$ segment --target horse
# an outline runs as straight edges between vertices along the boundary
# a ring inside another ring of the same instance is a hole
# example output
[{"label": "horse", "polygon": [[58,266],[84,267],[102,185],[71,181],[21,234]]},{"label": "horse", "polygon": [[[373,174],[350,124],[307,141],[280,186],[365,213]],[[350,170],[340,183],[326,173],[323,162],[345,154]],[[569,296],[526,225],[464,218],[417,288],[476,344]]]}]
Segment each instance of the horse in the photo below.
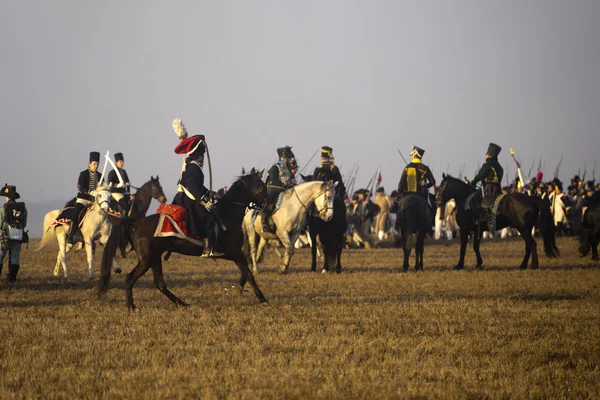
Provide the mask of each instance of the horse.
[{"label": "horse", "polygon": [[[536,197],[532,197],[521,193],[511,193],[503,197],[498,204],[496,223],[498,229],[512,227],[519,231],[525,243],[525,256],[520,265],[521,269],[527,269],[530,255],[532,259],[531,268],[535,269],[539,267],[537,248],[537,244],[532,235],[532,230],[536,223],[537,218],[541,217],[541,230],[546,257],[553,258],[560,255],[555,239],[555,227],[548,202]],[[460,231],[460,237],[461,243],[459,260],[454,269],[458,270],[463,269],[465,252],[470,233],[474,232],[473,248],[477,258],[476,268],[481,270],[483,261],[479,249],[483,231],[488,229],[486,222],[476,223],[472,209],[465,209],[467,200],[477,189],[459,179],[443,173],[443,179],[436,195],[437,203],[441,205],[454,198],[456,204],[456,218]]]},{"label": "horse", "polygon": [[[336,273],[342,273],[341,256],[345,242],[345,234],[347,230],[347,226],[346,207],[342,197],[335,195],[333,203],[333,217],[331,221],[325,221],[312,212],[308,215],[308,227],[311,244],[311,254],[312,258],[311,269],[312,273],[316,271],[318,246],[317,245],[317,235],[323,247],[324,260],[322,273],[327,273],[331,267],[335,266]],[[311,182],[315,178],[311,175],[306,176],[301,175],[305,182]]]},{"label": "horse", "polygon": [[596,202],[588,207],[583,215],[582,222],[582,228],[579,234],[579,238],[580,244],[579,248],[580,256],[583,257],[587,256],[592,251],[592,260],[596,261],[600,260],[598,253],[598,245],[600,242],[600,202]]},{"label": "horse", "polygon": [[403,250],[404,259],[403,260],[403,269],[406,273],[409,267],[409,258],[411,253],[413,240],[416,234],[415,249],[415,271],[423,270],[423,263],[424,245],[425,237],[430,228],[428,225],[428,219],[426,213],[429,213],[429,207],[425,198],[418,194],[409,193],[402,196],[398,201],[397,218],[397,223],[399,234],[399,242]]},{"label": "horse", "polygon": [[[326,182],[307,182],[293,187],[283,192],[280,208],[271,216],[276,227],[276,233],[268,233],[262,232],[262,215],[249,213],[244,218],[244,225],[245,237],[248,241],[246,249],[249,249],[254,273],[258,273],[257,261],[260,257],[268,240],[277,239],[281,242],[285,249],[283,264],[278,268],[281,274],[287,273],[294,251],[294,245],[306,223],[307,215],[313,204],[315,204],[318,216],[325,221],[330,221],[333,217],[333,201],[335,188],[337,184],[332,181]],[[261,236],[258,245],[256,245],[257,235]]]},{"label": "horse", "polygon": [[[127,229],[113,229],[103,252],[101,275],[98,285],[99,296],[107,292],[111,273],[110,269],[111,261],[115,256],[123,232],[131,232],[138,263],[126,278],[126,303],[129,310],[135,310],[133,298],[133,287],[136,281],[151,268],[153,272],[155,287],[177,306],[189,306],[168,290],[164,281],[162,267],[162,253],[171,252],[192,256],[200,256],[203,251],[203,246],[195,244],[187,240],[176,237],[154,237],[160,216],[158,213],[134,221],[130,218],[122,219],[118,225],[127,225]],[[224,254],[221,258],[235,262],[241,272],[239,288],[242,293],[245,283],[249,282],[260,302],[268,302],[256,283],[242,250],[243,240],[241,225],[246,209],[252,204],[256,207],[263,208],[269,201],[266,187],[262,179],[262,172],[256,172],[253,168],[250,173],[238,179],[218,202],[216,206],[227,229],[223,231],[217,223],[218,235],[215,250]]]},{"label": "horse", "polygon": [[[92,204],[89,208],[82,222],[76,237],[84,242],[87,255],[88,267],[88,275],[91,280],[94,277],[92,245],[94,240],[99,239],[101,244],[104,244],[108,239],[111,230],[111,226],[108,220],[108,212],[111,193],[108,186],[102,184],[90,193],[95,198]],[[69,276],[66,256],[73,246],[67,240],[69,229],[69,225],[58,225],[53,227],[53,223],[61,212],[61,210],[52,210],[45,215],[41,241],[36,251],[41,250],[54,237],[56,237],[59,247],[56,264],[54,270],[54,276],[58,276],[61,266],[62,266],[65,280]],[[114,264],[115,270],[120,272],[120,269],[115,259]]]}]

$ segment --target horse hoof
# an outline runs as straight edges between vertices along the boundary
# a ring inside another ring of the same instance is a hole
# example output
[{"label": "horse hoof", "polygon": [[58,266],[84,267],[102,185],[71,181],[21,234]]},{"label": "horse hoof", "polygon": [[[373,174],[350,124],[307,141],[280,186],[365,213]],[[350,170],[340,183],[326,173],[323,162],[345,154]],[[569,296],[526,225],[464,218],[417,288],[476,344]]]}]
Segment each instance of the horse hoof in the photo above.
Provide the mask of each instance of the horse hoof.
[{"label": "horse hoof", "polygon": [[259,300],[261,304],[265,304],[269,302],[268,301],[265,297],[261,297]]},{"label": "horse hoof", "polygon": [[326,274],[330,271],[324,269],[321,271],[321,274]]},{"label": "horse hoof", "polygon": [[244,291],[244,287],[241,285],[237,285],[237,288],[240,294],[241,295],[242,295]]},{"label": "horse hoof", "polygon": [[477,264],[475,267],[476,270],[483,270],[483,266],[481,264]]},{"label": "horse hoof", "polygon": [[521,264],[519,267],[519,269],[523,270],[527,269],[527,265],[525,264],[526,265]]},{"label": "horse hoof", "polygon": [[279,272],[282,276],[283,275],[287,274],[287,270],[284,266],[280,266],[282,267],[279,267]]},{"label": "horse hoof", "polygon": [[457,265],[452,269],[457,270],[462,270],[464,267],[465,266]]},{"label": "horse hoof", "polygon": [[122,269],[120,268],[115,268],[114,271],[115,273],[120,274],[122,271]]}]

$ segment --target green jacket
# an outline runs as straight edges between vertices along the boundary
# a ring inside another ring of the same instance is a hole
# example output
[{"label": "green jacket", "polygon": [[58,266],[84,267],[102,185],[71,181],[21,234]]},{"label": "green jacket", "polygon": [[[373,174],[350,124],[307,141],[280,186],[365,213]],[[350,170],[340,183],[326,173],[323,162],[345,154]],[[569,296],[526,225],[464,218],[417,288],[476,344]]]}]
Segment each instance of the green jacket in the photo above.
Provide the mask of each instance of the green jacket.
[{"label": "green jacket", "polygon": [[502,180],[503,176],[503,169],[498,161],[497,157],[489,157],[486,161],[481,168],[475,177],[471,182],[474,185],[481,181],[484,186],[488,184],[494,184],[501,185]]}]

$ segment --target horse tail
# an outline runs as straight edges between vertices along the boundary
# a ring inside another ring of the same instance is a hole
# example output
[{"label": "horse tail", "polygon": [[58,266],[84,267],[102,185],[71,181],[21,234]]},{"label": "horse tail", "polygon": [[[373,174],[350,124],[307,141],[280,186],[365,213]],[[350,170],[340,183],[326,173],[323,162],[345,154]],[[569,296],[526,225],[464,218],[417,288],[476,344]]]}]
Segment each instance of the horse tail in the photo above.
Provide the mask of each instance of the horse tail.
[{"label": "horse tail", "polygon": [[56,236],[55,229],[51,228],[55,217],[51,216],[56,212],[50,211],[45,215],[44,220],[42,232],[42,238],[40,243],[34,251],[39,251],[47,245],[49,241],[50,241]]},{"label": "horse tail", "polygon": [[117,252],[121,247],[122,243],[128,239],[123,237],[129,230],[129,225],[133,223],[133,220],[123,219],[112,229],[108,239],[104,246],[101,267],[101,273],[97,288],[99,295],[105,294],[108,290],[111,274],[112,264]]},{"label": "horse tail", "polygon": [[555,236],[556,232],[556,225],[555,227],[553,216],[550,209],[550,205],[548,202],[538,198],[538,204],[540,212],[541,222],[541,230],[543,238],[544,248],[546,256],[550,258],[554,258],[559,256],[560,252],[556,244],[556,240]]}]

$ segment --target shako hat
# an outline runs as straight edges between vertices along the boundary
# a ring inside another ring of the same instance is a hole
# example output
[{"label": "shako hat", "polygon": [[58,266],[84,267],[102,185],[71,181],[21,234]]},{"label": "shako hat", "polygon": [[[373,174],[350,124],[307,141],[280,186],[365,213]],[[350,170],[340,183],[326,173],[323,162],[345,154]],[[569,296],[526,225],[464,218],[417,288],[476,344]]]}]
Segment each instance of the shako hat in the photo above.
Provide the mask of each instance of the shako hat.
[{"label": "shako hat", "polygon": [[124,161],[123,153],[118,152],[120,153],[114,153],[115,162],[122,161]]},{"label": "shako hat", "polygon": [[331,147],[327,146],[322,146],[321,151],[321,158],[331,158],[332,153],[333,149]]},{"label": "shako hat", "polygon": [[502,148],[496,144],[494,143],[490,143],[487,150],[486,154],[490,155],[492,157],[497,157],[501,151]]},{"label": "shako hat", "polygon": [[378,193],[384,193],[385,191],[384,187],[382,186],[381,186],[375,191]]},{"label": "shako hat", "polygon": [[14,200],[19,199],[20,195],[16,192],[16,186],[5,183],[4,188],[3,186],[1,190],[2,196],[8,197]]},{"label": "shako hat", "polygon": [[100,162],[100,153],[95,151],[91,151],[89,157],[89,162]]},{"label": "shako hat", "polygon": [[424,154],[425,150],[417,146],[414,146],[414,144],[412,150],[410,154],[411,158],[413,157],[422,158]]}]

